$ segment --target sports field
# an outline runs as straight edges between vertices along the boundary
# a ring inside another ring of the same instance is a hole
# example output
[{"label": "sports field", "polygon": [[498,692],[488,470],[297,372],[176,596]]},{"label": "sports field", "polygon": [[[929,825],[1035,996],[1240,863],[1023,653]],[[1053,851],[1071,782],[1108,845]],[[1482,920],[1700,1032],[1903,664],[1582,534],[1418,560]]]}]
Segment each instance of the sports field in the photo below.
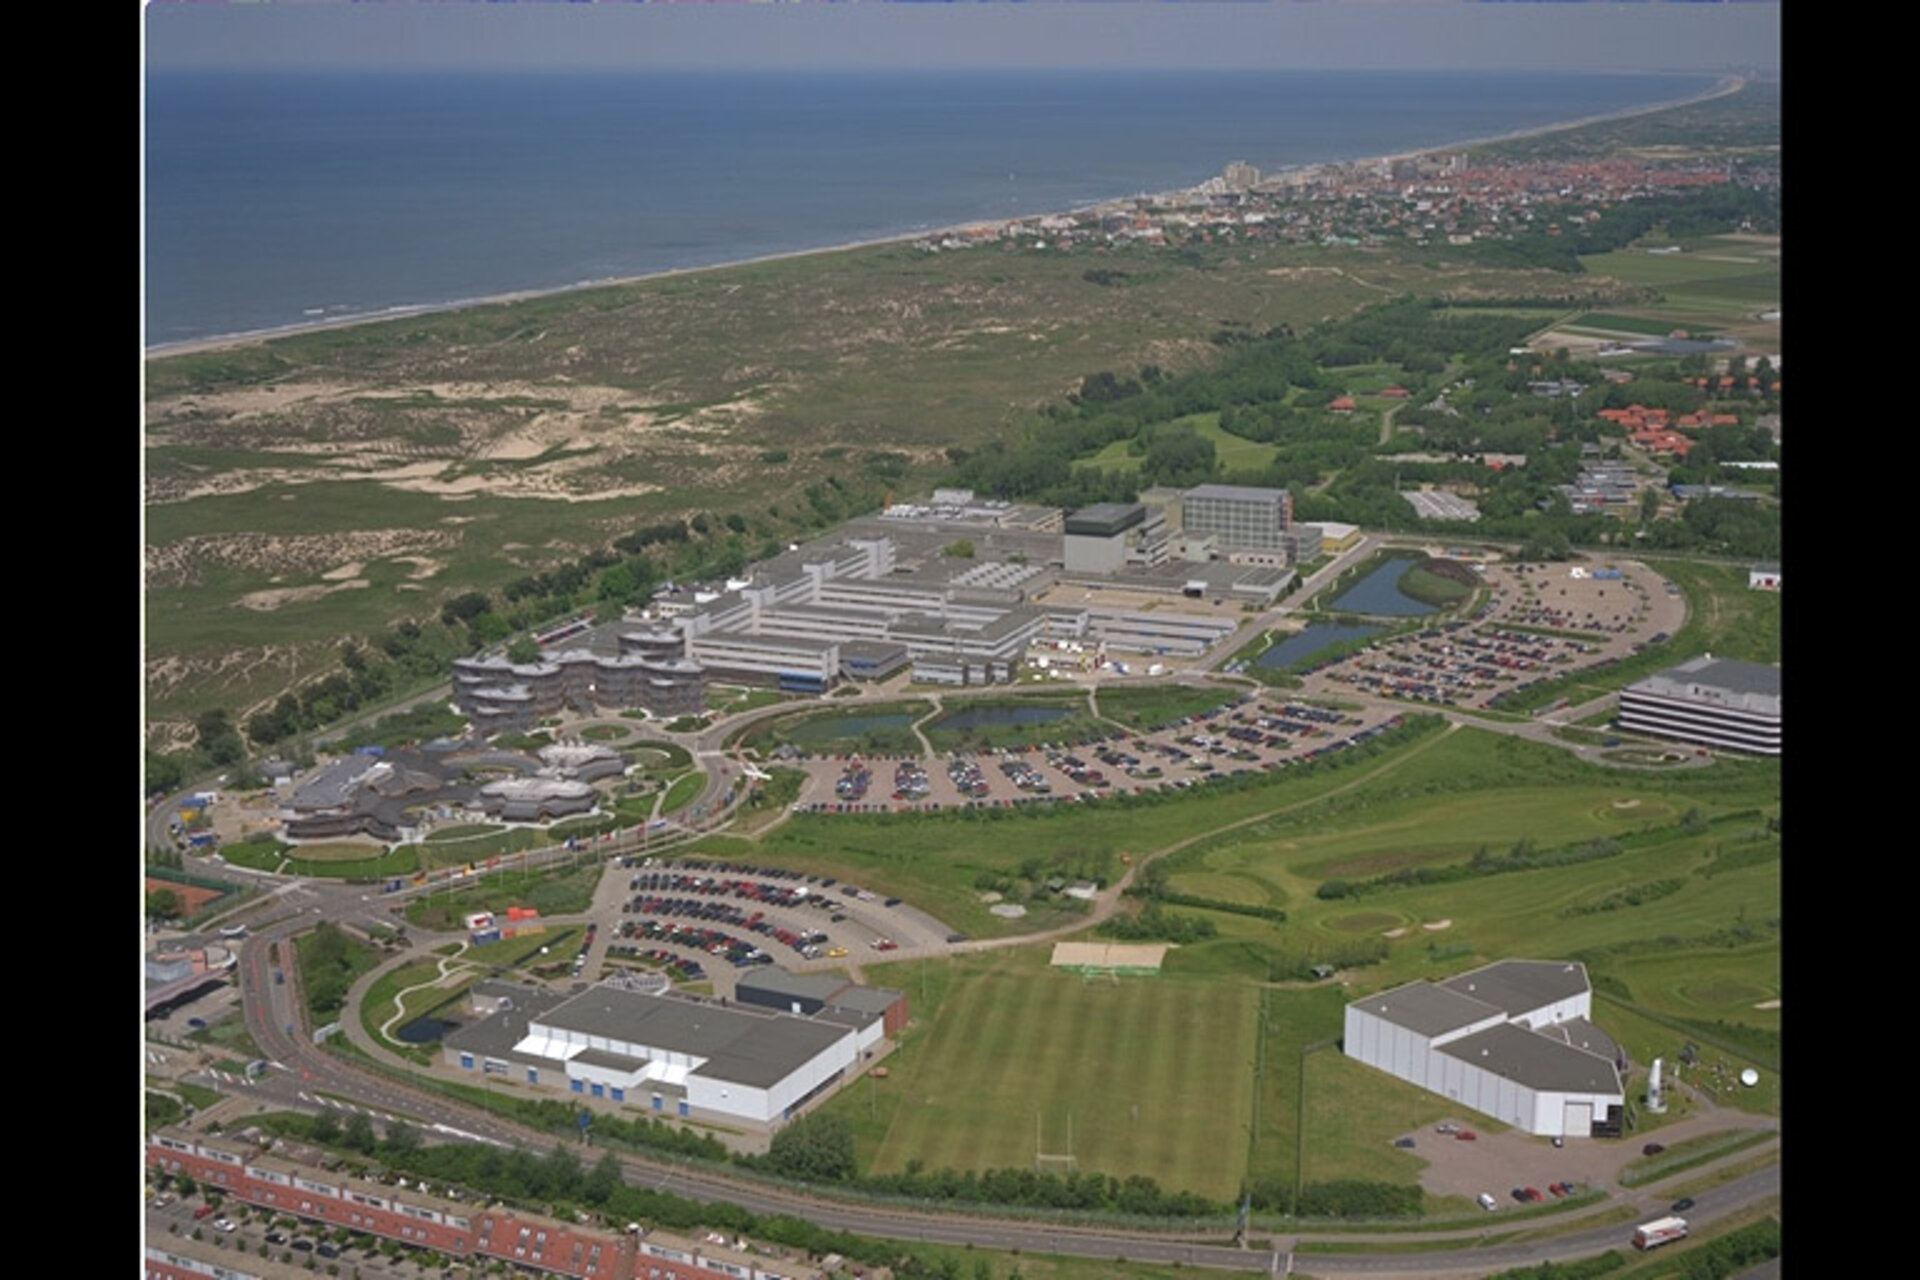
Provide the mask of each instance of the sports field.
[{"label": "sports field", "polygon": [[[899,1092],[870,1167],[877,1171],[899,1171],[915,1160],[932,1169],[1035,1168],[1036,1144],[1048,1155],[1072,1155],[1080,1172],[1152,1176],[1165,1188],[1188,1190],[1226,1202],[1237,1193],[1245,1169],[1257,1019],[1257,990],[1245,984],[1159,978],[1088,981],[1073,973],[1047,968],[1044,947],[995,955],[951,990],[927,1039],[912,1050],[914,1068],[862,1088]],[[870,1107],[855,1095],[849,1116],[857,1121]],[[1066,1173],[1065,1162],[1048,1162],[1054,1172]]]}]

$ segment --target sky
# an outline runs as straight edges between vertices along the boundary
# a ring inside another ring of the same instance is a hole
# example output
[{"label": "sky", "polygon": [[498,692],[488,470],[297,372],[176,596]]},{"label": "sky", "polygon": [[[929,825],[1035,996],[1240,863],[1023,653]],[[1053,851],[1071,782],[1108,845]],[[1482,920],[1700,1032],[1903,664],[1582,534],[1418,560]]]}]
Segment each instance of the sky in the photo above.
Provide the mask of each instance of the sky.
[{"label": "sky", "polygon": [[152,69],[430,69],[804,68],[1075,67],[1572,70],[1607,71],[1778,71],[1781,9],[1775,4],[1486,4],[1466,0],[1227,3],[1112,2],[1029,4],[574,5],[397,3],[155,4],[144,11],[144,54]]}]

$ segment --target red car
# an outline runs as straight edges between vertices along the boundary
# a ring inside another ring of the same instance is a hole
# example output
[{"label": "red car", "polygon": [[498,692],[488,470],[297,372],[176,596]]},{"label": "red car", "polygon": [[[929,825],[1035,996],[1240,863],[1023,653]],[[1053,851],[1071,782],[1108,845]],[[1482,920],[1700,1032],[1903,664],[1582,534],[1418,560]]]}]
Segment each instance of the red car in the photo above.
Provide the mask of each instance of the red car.
[{"label": "red car", "polygon": [[194,1219],[203,1219],[214,1212],[214,1207],[209,1204],[203,1204],[195,1209],[192,1215]]},{"label": "red car", "polygon": [[1532,1202],[1541,1202],[1544,1198],[1542,1194],[1537,1188],[1528,1187],[1526,1190],[1528,1200]]},{"label": "red car", "polygon": [[1464,1129],[1455,1134],[1456,1140],[1467,1141],[1473,1141],[1477,1140],[1477,1133],[1471,1130]]}]

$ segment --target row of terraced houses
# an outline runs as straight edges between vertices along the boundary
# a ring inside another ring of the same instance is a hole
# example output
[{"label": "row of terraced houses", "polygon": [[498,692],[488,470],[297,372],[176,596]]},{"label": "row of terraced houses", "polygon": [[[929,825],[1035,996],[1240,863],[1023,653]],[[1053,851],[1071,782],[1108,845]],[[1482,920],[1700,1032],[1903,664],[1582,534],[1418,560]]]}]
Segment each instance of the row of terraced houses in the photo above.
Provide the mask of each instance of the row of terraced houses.
[{"label": "row of terraced houses", "polygon": [[[263,1146],[177,1131],[158,1131],[148,1140],[148,1167],[191,1177],[207,1189],[262,1210],[293,1217],[319,1228],[344,1228],[438,1252],[466,1261],[500,1260],[526,1272],[591,1280],[822,1280],[822,1269],[761,1256],[739,1249],[631,1227],[625,1232],[576,1225],[499,1207],[480,1207],[416,1190],[402,1191],[278,1156]],[[171,1249],[149,1245],[144,1273],[149,1280],[196,1280],[214,1273],[184,1245]],[[221,1272],[230,1277],[244,1274],[226,1266]]]}]

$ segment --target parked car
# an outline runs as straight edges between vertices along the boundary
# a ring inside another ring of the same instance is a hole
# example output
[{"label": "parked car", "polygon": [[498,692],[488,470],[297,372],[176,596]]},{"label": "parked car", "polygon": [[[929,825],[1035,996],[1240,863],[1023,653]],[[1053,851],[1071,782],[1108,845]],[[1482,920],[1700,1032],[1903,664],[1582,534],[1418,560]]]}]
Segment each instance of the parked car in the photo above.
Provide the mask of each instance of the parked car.
[{"label": "parked car", "polygon": [[209,1204],[204,1204],[195,1208],[192,1215],[195,1220],[203,1219],[211,1215],[214,1211],[214,1207]]},{"label": "parked car", "polygon": [[1469,1129],[1463,1129],[1458,1131],[1455,1135],[1456,1140],[1463,1141],[1477,1141],[1477,1133]]},{"label": "parked car", "polygon": [[1451,1134],[1456,1134],[1461,1130],[1459,1125],[1449,1122],[1444,1122],[1435,1126],[1435,1132],[1444,1135]]},{"label": "parked car", "polygon": [[1497,1202],[1491,1194],[1483,1192],[1478,1195],[1477,1199],[1482,1208],[1488,1211],[1493,1211],[1497,1206]]},{"label": "parked car", "polygon": [[1526,1190],[1528,1200],[1532,1202],[1541,1202],[1545,1197],[1537,1188],[1527,1187]]},{"label": "parked car", "polygon": [[1642,1155],[1650,1157],[1662,1153],[1665,1149],[1664,1145],[1656,1142],[1649,1142],[1644,1145],[1642,1149]]},{"label": "parked car", "polygon": [[212,1226],[219,1231],[229,1233],[235,1231],[237,1225],[231,1220],[223,1217],[215,1220]]},{"label": "parked car", "polygon": [[1693,1208],[1696,1202],[1692,1197],[1682,1197],[1674,1202],[1671,1208],[1672,1212],[1677,1214]]},{"label": "parked car", "polygon": [[1415,1147],[1415,1140],[1410,1137],[1403,1137],[1396,1140],[1394,1144],[1397,1148],[1409,1149]]}]

